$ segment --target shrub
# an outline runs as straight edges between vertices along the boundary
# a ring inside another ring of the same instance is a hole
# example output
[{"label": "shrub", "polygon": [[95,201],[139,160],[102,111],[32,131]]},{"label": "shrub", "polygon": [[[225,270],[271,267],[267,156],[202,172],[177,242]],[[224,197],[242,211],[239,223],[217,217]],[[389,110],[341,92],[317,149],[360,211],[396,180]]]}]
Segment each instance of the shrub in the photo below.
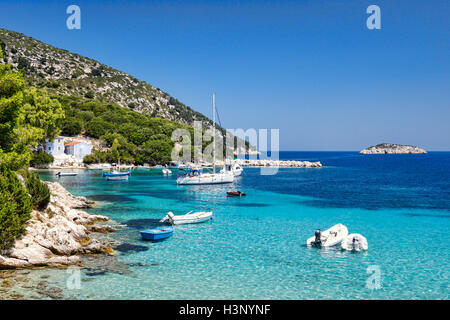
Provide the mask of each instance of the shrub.
[{"label": "shrub", "polygon": [[86,98],[93,99],[94,97],[94,92],[91,90],[90,90],[86,92],[85,95]]},{"label": "shrub", "polygon": [[25,233],[26,223],[30,218],[30,214],[32,210],[32,204],[31,200],[22,184],[13,171],[4,171],[0,173],[0,250],[6,250],[10,248],[14,245],[15,240],[21,237]]},{"label": "shrub", "polygon": [[34,208],[38,210],[44,210],[47,206],[50,201],[50,191],[47,185],[41,181],[37,173],[28,173],[26,176],[26,184],[28,192],[31,196],[31,198]]},{"label": "shrub", "polygon": [[20,57],[18,61],[18,64],[17,68],[22,70],[27,69],[28,69],[30,65],[29,61],[25,58],[24,57]]},{"label": "shrub", "polygon": [[74,136],[78,135],[81,132],[83,125],[82,121],[79,119],[74,118],[70,118],[65,120],[62,129],[62,133],[63,135]]},{"label": "shrub", "polygon": [[47,153],[43,151],[36,151],[38,152],[34,152],[31,160],[30,165],[34,167],[42,165],[46,165],[51,163],[54,161],[54,157],[50,154]]}]

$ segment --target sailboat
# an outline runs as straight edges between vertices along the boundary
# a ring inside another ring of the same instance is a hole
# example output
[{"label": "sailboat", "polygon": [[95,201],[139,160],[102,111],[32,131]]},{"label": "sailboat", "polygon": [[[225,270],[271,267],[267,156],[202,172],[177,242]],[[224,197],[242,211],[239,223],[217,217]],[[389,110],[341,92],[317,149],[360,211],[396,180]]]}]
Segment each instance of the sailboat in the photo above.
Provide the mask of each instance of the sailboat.
[{"label": "sailboat", "polygon": [[182,185],[191,185],[214,184],[230,183],[234,182],[235,178],[233,173],[228,171],[224,171],[216,174],[216,167],[215,163],[216,157],[216,140],[215,129],[216,125],[215,118],[215,97],[214,93],[212,97],[213,119],[213,169],[212,173],[205,173],[197,172],[200,174],[195,174],[189,173],[177,179],[177,184]]}]

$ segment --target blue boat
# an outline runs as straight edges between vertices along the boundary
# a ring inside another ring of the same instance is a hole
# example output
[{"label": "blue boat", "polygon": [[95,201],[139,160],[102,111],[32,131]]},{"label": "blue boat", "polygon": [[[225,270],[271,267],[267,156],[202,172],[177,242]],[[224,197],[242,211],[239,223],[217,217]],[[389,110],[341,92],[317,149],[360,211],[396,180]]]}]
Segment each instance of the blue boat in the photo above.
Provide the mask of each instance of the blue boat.
[{"label": "blue boat", "polygon": [[157,241],[161,241],[171,236],[172,236],[174,228],[171,226],[167,226],[163,227],[159,227],[151,229],[148,229],[140,232],[143,240]]}]

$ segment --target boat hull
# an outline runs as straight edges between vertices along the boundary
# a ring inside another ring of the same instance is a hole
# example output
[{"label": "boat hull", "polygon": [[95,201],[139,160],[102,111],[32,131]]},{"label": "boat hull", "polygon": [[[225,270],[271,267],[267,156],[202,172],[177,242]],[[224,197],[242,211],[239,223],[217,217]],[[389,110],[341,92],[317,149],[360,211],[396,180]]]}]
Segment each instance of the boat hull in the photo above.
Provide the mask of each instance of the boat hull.
[{"label": "boat hull", "polygon": [[177,184],[182,185],[192,185],[213,184],[221,184],[230,183],[234,182],[234,176],[230,174],[207,174],[209,175],[190,176],[184,177],[177,179]]},{"label": "boat hull", "polygon": [[155,242],[164,240],[168,238],[173,235],[173,227],[169,226],[170,227],[161,227],[152,229],[148,229],[140,232],[143,241],[144,240],[151,241]]},{"label": "boat hull", "polygon": [[169,223],[173,225],[189,224],[193,224],[200,223],[208,221],[212,219],[213,212],[211,211],[209,212],[198,212],[190,214],[190,213],[183,215],[174,216],[173,213],[169,212],[164,218],[159,221],[161,222],[165,222]]},{"label": "boat hull", "polygon": [[360,234],[358,234],[352,233],[354,234],[350,234],[342,241],[341,246],[342,249],[348,251],[352,251],[357,252],[361,251],[368,250],[368,243],[366,238]]},{"label": "boat hull", "polygon": [[117,176],[108,176],[105,178],[109,181],[123,181],[128,180],[128,175],[119,175]]},{"label": "boat hull", "polygon": [[338,245],[346,238],[348,234],[348,230],[346,226],[342,224],[339,223],[321,233],[321,243],[318,245],[315,244],[315,238],[314,236],[308,239],[307,242],[307,246],[330,247]]},{"label": "boat hull", "polygon": [[193,224],[206,222],[210,220],[211,220],[211,216],[207,217],[199,218],[192,219],[178,220],[176,220],[170,222],[174,225],[189,224]]}]

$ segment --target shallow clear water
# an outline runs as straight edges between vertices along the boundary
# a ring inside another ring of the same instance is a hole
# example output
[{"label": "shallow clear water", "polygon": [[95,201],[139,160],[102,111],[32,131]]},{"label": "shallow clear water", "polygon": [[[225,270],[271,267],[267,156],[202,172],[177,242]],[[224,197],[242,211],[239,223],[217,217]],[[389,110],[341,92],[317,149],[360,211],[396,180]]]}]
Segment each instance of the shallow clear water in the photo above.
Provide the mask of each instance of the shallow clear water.
[{"label": "shallow clear water", "polygon": [[[128,272],[115,272],[113,267],[98,273],[93,269],[82,269],[81,289],[68,289],[66,284],[69,274],[64,270],[51,270],[51,280],[63,289],[65,298],[130,299],[435,299],[448,299],[450,295],[449,285],[450,257],[450,153],[431,153],[424,155],[360,155],[355,152],[281,152],[281,159],[320,160],[326,167],[303,169],[280,169],[278,175],[261,177],[259,168],[247,168],[234,185],[200,186],[176,186],[176,174],[165,178],[156,170],[136,170],[129,181],[105,181],[97,171],[84,171],[75,177],[54,178],[54,172],[40,172],[44,179],[61,182],[71,193],[102,202],[101,206],[88,212],[103,214],[126,226],[109,236],[122,245],[117,256],[118,264]],[[345,224],[351,233],[362,233],[369,241],[369,250],[364,253],[348,253],[333,249],[323,250],[306,248],[305,241],[318,228],[325,229],[339,222]],[[173,236],[164,242],[152,243],[140,241],[139,230],[154,226],[169,210],[178,215],[193,210],[214,210],[214,218],[211,222],[195,225],[177,226]],[[365,283],[373,275],[366,270],[374,266],[380,270],[380,289],[369,289]],[[246,192],[248,196],[241,198],[227,198],[225,192],[232,187]]]}]

